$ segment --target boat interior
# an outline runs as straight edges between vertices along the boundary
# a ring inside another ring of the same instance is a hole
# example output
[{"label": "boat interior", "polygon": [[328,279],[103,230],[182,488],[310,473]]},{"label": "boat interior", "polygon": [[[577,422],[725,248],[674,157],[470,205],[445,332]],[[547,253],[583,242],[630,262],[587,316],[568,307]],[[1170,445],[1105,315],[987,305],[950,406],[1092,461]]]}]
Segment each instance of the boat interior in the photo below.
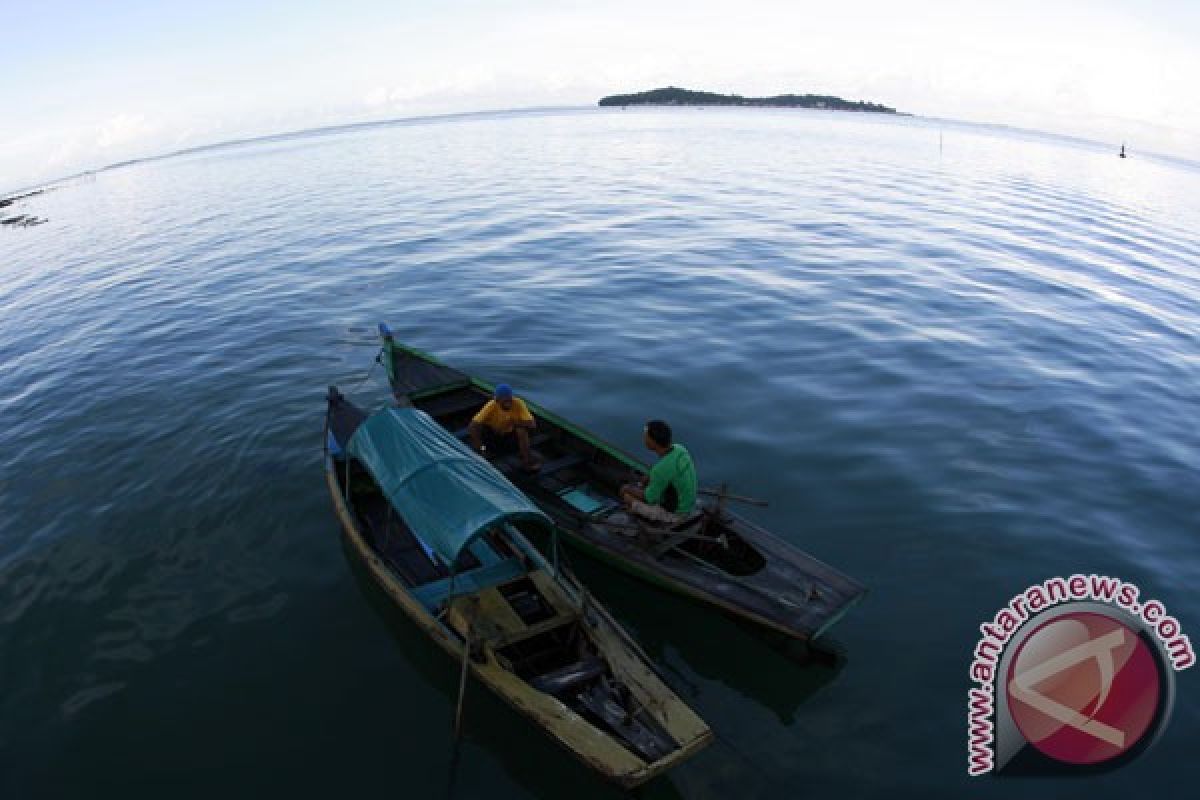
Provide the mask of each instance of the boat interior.
[{"label": "boat interior", "polygon": [[[621,486],[639,477],[624,461],[552,419],[537,414],[537,427],[530,439],[531,450],[542,462],[536,473],[525,472],[516,452],[496,456],[492,463],[554,518],[595,523],[601,530],[639,542],[651,558],[684,558],[701,561],[734,576],[752,575],[765,567],[765,558],[718,515],[699,510],[675,529],[666,529],[638,520],[624,511],[619,499]],[[468,424],[491,396],[477,385],[462,383],[412,395],[410,401],[463,441],[468,441]]]},{"label": "boat interior", "polygon": [[461,551],[456,565],[447,564],[411,530],[377,485],[371,474],[345,451],[348,440],[367,415],[339,395],[339,402],[331,402],[327,424],[327,447],[338,484],[364,540],[426,611],[470,645],[472,659],[481,664],[490,657],[538,691],[553,695],[594,724],[608,731],[639,757],[652,762],[673,752],[678,745],[642,704],[616,676],[588,629],[595,626],[595,612],[587,607],[586,595],[572,593],[550,574],[545,561],[530,544],[520,523],[503,522],[474,539]]}]

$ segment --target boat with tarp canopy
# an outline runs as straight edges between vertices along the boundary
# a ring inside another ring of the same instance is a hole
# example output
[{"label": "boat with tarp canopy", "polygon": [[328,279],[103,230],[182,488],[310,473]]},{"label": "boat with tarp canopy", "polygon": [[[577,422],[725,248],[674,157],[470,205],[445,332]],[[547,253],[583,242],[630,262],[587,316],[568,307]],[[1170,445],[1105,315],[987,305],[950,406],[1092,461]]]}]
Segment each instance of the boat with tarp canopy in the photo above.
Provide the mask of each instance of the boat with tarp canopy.
[{"label": "boat with tarp canopy", "polygon": [[[647,474],[649,465],[524,397],[537,425],[530,447],[542,464],[534,474],[522,469],[516,455],[501,456],[492,463],[554,522],[556,530],[581,551],[645,580],[799,640],[812,640],[826,632],[865,596],[865,586],[730,509],[729,502],[744,499],[723,491],[708,493],[689,517],[670,527],[636,518],[619,503],[619,487]],[[437,424],[460,440],[466,440],[470,420],[491,397],[494,385],[439,362],[435,357],[397,342],[386,325],[380,325],[383,361],[396,400],[426,411]]]},{"label": "boat with tarp canopy", "polygon": [[327,401],[325,448],[326,478],[348,549],[393,603],[474,676],[591,767],[624,787],[636,786],[694,754],[713,738],[710,729],[657,675],[633,640],[570,574],[545,560],[525,536],[536,531],[553,537],[554,521],[493,468],[423,411],[409,407],[386,408],[369,415],[331,387]]},{"label": "boat with tarp canopy", "polygon": [[521,522],[552,528],[553,522],[495,469],[448,434],[429,415],[414,408],[387,408],[367,418],[349,440],[348,454],[366,468],[392,506],[403,511],[404,518],[414,535],[449,564],[456,564],[460,554],[477,537],[496,526]]}]

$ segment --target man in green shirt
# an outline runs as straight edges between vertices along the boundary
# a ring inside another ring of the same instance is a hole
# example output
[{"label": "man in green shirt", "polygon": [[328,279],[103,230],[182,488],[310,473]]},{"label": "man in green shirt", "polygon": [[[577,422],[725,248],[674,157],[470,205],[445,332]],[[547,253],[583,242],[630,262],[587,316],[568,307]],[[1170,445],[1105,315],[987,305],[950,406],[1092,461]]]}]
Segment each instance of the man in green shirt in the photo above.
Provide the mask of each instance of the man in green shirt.
[{"label": "man in green shirt", "polygon": [[621,488],[621,500],[637,515],[649,520],[669,525],[677,523],[693,512],[697,490],[696,471],[690,455],[683,445],[672,442],[672,432],[670,426],[662,420],[650,420],[644,428],[644,445],[658,455],[659,459],[639,485],[626,485]]}]

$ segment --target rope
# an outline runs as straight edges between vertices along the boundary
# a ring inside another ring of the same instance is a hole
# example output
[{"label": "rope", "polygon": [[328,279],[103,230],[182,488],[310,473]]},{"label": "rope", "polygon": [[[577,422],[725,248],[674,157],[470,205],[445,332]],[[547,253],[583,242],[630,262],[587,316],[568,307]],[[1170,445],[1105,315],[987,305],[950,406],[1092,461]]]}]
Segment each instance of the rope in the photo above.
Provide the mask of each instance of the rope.
[{"label": "rope", "polygon": [[370,368],[360,383],[355,388],[351,390],[351,394],[357,394],[370,378],[376,366],[382,363],[382,348],[377,354]]}]

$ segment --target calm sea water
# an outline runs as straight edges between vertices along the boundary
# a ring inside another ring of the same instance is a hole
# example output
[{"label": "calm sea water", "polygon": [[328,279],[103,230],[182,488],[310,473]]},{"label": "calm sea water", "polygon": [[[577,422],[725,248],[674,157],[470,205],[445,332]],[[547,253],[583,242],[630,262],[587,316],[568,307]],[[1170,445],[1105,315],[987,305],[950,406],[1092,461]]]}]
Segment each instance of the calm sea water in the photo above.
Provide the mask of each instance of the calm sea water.
[{"label": "calm sea water", "polygon": [[384,401],[372,326],[387,319],[401,339],[518,390],[634,451],[645,417],[667,417],[696,457],[702,479],[770,500],[745,512],[869,585],[871,596],[835,629],[840,666],[800,666],[748,629],[597,567],[578,567],[719,734],[717,745],[645,790],[644,797],[1093,797],[1152,790],[1167,796],[1199,780],[1200,694],[1194,673],[1181,673],[1171,726],[1153,751],[1123,770],[1082,780],[967,780],[964,693],[977,627],[1021,588],[1052,575],[1097,571],[1139,582],[1200,638],[1200,235],[1200,169],[1063,141],[927,121],[798,111],[588,111],[470,116],[261,141],[117,169],[29,200],[23,209],[50,222],[0,234],[0,797],[608,797],[616,794],[477,686],[468,694],[465,742],[453,748],[454,667],[355,578],[340,546],[319,460],[323,388],[336,382],[367,405]]}]

